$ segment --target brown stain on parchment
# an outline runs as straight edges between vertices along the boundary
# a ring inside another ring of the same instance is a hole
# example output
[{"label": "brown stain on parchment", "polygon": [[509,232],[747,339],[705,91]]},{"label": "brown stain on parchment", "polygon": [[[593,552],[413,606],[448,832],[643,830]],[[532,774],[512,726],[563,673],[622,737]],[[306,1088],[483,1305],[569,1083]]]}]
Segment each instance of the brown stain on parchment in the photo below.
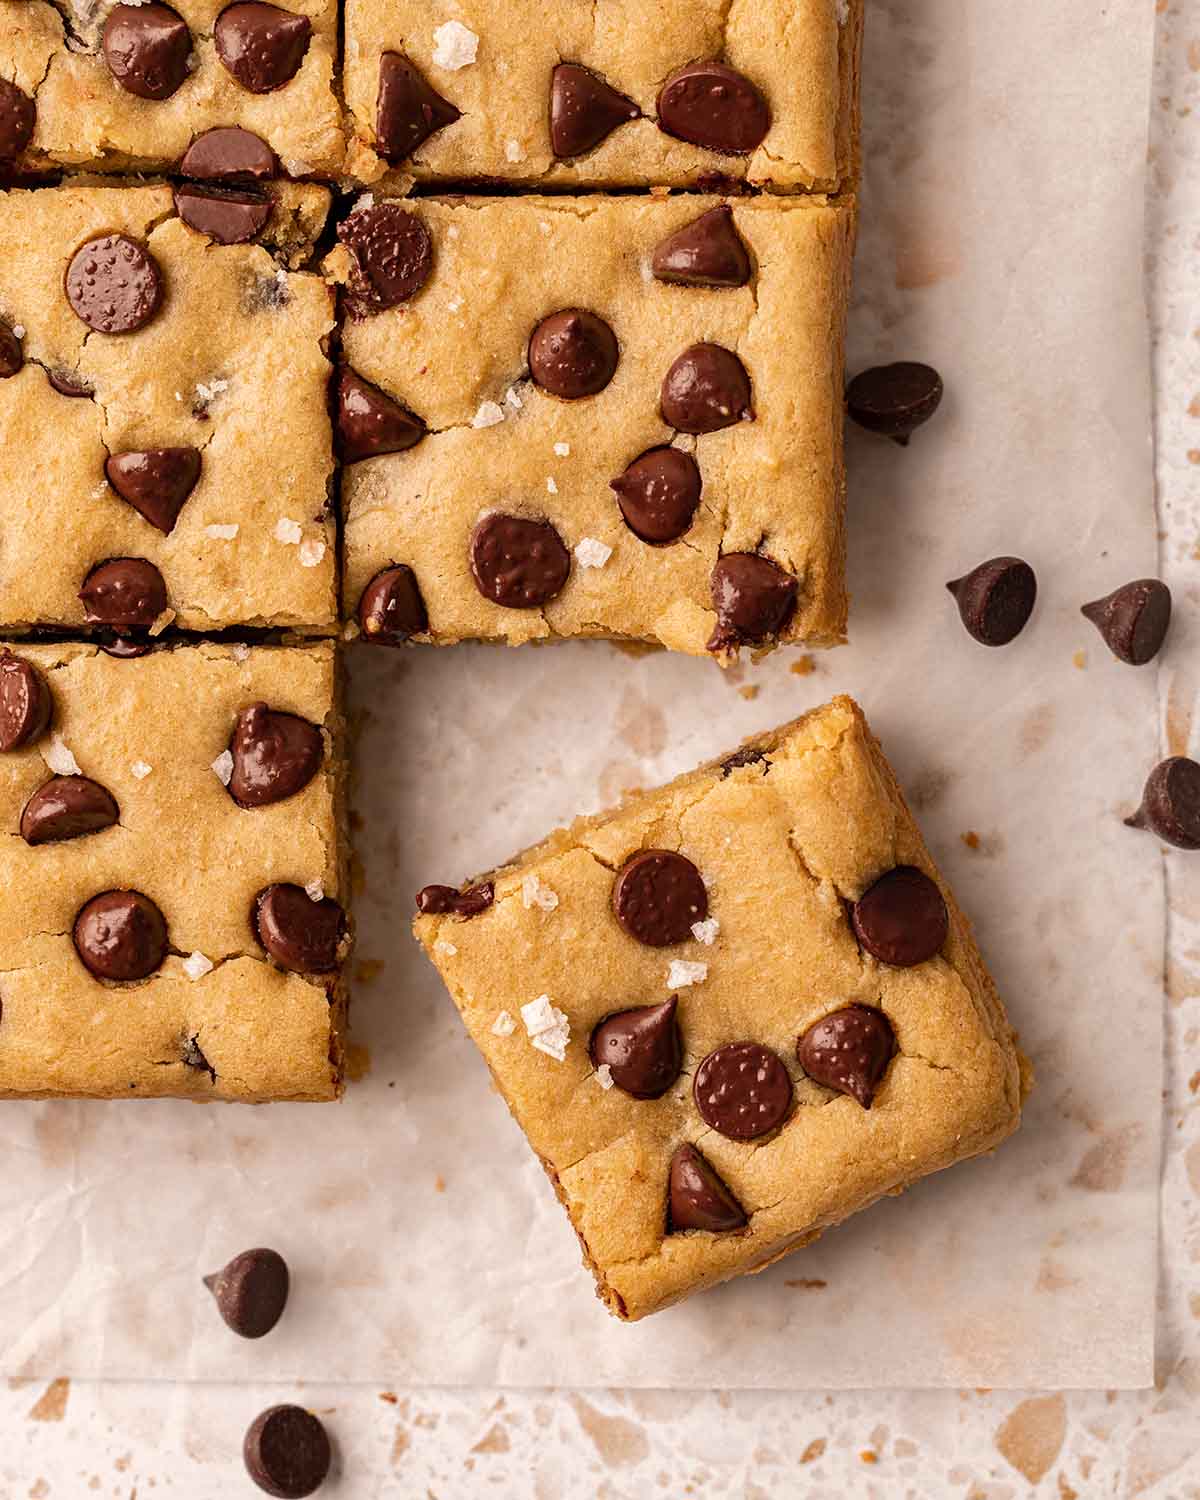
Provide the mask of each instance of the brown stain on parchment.
[{"label": "brown stain on parchment", "polygon": [[1200,1197],[1200,1142],[1196,1142],[1189,1147],[1184,1158],[1185,1166],[1190,1186],[1193,1193]]},{"label": "brown stain on parchment", "polygon": [[1028,1399],[1017,1406],[997,1429],[994,1440],[996,1448],[1007,1461],[1032,1484],[1038,1484],[1055,1462],[1062,1448],[1066,1432],[1066,1403],[1062,1394]]},{"label": "brown stain on parchment", "polygon": [[74,1101],[49,1101],[40,1105],[34,1116],[33,1125],[34,1142],[40,1164],[51,1170],[59,1170],[74,1161],[79,1132],[79,1113]]},{"label": "brown stain on parchment", "polygon": [[1192,697],[1177,675],[1169,685],[1166,707],[1166,737],[1168,754],[1172,756],[1186,755],[1191,737],[1192,715]]},{"label": "brown stain on parchment", "polygon": [[68,1379],[60,1377],[52,1381],[28,1413],[29,1420],[41,1422],[58,1422],[64,1419],[69,1397],[70,1383]]},{"label": "brown stain on parchment", "polygon": [[495,1453],[500,1454],[507,1453],[510,1449],[511,1445],[509,1437],[504,1428],[498,1424],[494,1424],[488,1431],[471,1449],[470,1453]]},{"label": "brown stain on parchment", "polygon": [[908,801],[915,810],[922,811],[928,808],[941,799],[956,778],[957,773],[936,767],[931,767],[920,773],[909,783],[908,794]]},{"label": "brown stain on parchment", "polygon": [[652,757],[661,753],[667,744],[666,720],[663,711],[634,688],[627,686],[617,712],[616,725],[620,740],[639,756]]},{"label": "brown stain on parchment", "polygon": [[359,1082],[367,1076],[371,1069],[371,1055],[368,1047],[362,1044],[348,1043],[344,1047],[345,1071],[347,1079],[352,1082]]},{"label": "brown stain on parchment", "polygon": [[572,1394],[569,1399],[583,1429],[593,1443],[601,1459],[610,1466],[623,1466],[635,1464],[645,1459],[649,1453],[649,1445],[643,1429],[627,1419],[619,1416],[609,1416],[599,1411],[578,1394]]},{"label": "brown stain on parchment", "polygon": [[1105,1134],[1085,1152],[1071,1180],[1071,1185],[1095,1192],[1116,1192],[1123,1184],[1130,1151],[1142,1134],[1141,1124],[1133,1124],[1117,1131]]},{"label": "brown stain on parchment", "polygon": [[1029,757],[1041,751],[1047,744],[1054,727],[1056,715],[1056,705],[1049,701],[1032,710],[1025,718],[1019,732],[1019,746],[1022,756]]},{"label": "brown stain on parchment", "polygon": [[800,1457],[801,1464],[807,1464],[814,1461],[822,1456],[826,1449],[826,1438],[816,1438],[807,1445]]},{"label": "brown stain on parchment", "polygon": [[1067,1273],[1061,1264],[1048,1255],[1042,1257],[1034,1290],[1043,1293],[1052,1293],[1078,1285],[1078,1278]]},{"label": "brown stain on parchment", "polygon": [[397,1465],[410,1446],[410,1437],[407,1429],[402,1423],[398,1423],[391,1451],[391,1462],[393,1466]]}]

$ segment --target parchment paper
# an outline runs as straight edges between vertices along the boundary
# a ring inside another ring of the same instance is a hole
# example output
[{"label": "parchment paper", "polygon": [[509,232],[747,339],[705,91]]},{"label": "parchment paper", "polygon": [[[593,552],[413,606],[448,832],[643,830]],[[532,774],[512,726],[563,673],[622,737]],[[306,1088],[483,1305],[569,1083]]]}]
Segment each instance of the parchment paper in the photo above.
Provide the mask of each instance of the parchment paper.
[{"label": "parchment paper", "polygon": [[[1156,754],[1154,675],[1113,662],[1078,613],[1079,603],[1156,568],[1140,252],[1152,6],[1147,0],[872,0],[866,66],[866,177],[850,368],[890,357],[928,358],[946,375],[944,410],[907,450],[851,432],[851,645],[797,676],[792,652],[723,677],[715,665],[660,655],[635,659],[608,646],[352,653],[353,699],[368,719],[359,744],[360,956],[385,966],[356,992],[353,1038],[370,1070],[340,1106],[196,1107],[186,1104],[10,1104],[0,1109],[0,1364],[7,1374],[651,1386],[1134,1386],[1152,1379],[1163,910],[1158,846],[1121,825]],[[475,872],[634,783],[653,784],[838,691],[858,695],[899,772],[937,856],[970,916],[1040,1078],[1020,1135],[990,1161],[964,1165],[874,1209],[768,1272],[626,1328],[595,1302],[570,1228],[407,929],[415,888]],[[1042,585],[1035,620],[1013,647],[989,652],[963,633],[943,581],[1002,551],[1029,557]],[[236,1251],[259,1242],[278,1246],[294,1267],[293,1301],[279,1329],[246,1345],[222,1329],[198,1280]]]}]

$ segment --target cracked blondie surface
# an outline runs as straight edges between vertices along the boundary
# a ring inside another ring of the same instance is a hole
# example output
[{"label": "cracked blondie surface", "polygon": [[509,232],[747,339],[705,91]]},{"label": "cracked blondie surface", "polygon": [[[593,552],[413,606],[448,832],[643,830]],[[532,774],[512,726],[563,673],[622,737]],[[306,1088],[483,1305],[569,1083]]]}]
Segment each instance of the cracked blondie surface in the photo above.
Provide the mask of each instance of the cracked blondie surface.
[{"label": "cracked blondie surface", "polygon": [[[206,645],[156,650],[141,659],[114,659],[95,646],[22,644],[0,650],[0,736],[19,722],[15,684],[21,678],[48,694],[48,714],[26,722],[28,738],[0,754],[0,1094],[8,1096],[184,1097],[249,1101],[330,1099],[341,1091],[345,880],[342,838],[343,733],[333,645],[287,648]],[[326,920],[334,949],[320,953],[288,917],[297,902]],[[246,792],[257,768],[278,772],[267,792]],[[283,753],[296,733],[312,741],[307,760]],[[244,716],[258,704],[285,719]],[[132,895],[152,905],[127,914]],[[107,977],[148,969],[140,978]]]},{"label": "cracked blondie surface", "polygon": [[1028,1071],[966,921],[936,870],[877,743],[854,701],[843,697],[658,791],[635,795],[614,812],[583,819],[457,894],[439,886],[422,893],[415,929],[570,1216],[604,1302],[619,1317],[637,1319],[716,1282],[761,1269],[878,1198],[939,1169],[993,1148],[1017,1127]]}]

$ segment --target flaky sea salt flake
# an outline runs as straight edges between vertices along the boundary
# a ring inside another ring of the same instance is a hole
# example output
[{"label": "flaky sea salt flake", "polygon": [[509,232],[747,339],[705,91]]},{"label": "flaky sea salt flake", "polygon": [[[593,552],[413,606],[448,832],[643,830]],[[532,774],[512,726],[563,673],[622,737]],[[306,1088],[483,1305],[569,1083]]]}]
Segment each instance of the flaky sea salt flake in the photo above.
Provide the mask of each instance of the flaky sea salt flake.
[{"label": "flaky sea salt flake", "polygon": [[691,925],[691,931],[695,940],[707,946],[712,946],[719,931],[720,925],[718,918],[709,918],[702,921],[697,921]]},{"label": "flaky sea salt flake", "polygon": [[299,547],[299,560],[302,566],[309,568],[318,566],[324,558],[326,551],[326,545],[324,541],[316,538],[310,538],[303,541]]},{"label": "flaky sea salt flake", "polygon": [[530,873],[523,877],[521,890],[523,906],[527,909],[536,908],[548,912],[556,909],[560,899],[553,890],[541,882],[536,874]]},{"label": "flaky sea salt flake", "polygon": [[596,1080],[602,1089],[606,1091],[610,1090],[614,1084],[610,1065],[606,1064],[602,1064],[597,1067],[595,1075]]},{"label": "flaky sea salt flake", "polygon": [[228,786],[231,780],[234,764],[232,753],[227,749],[219,754],[211,764],[211,769],[224,786]]},{"label": "flaky sea salt flake", "polygon": [[432,60],[438,66],[452,71],[456,71],[476,61],[479,42],[479,36],[457,20],[450,20],[436,28],[433,33],[434,42]]},{"label": "flaky sea salt flake", "polygon": [[525,159],[526,154],[519,141],[512,139],[506,140],[505,153],[507,161],[511,163],[519,163]]},{"label": "flaky sea salt flake", "polygon": [[278,520],[274,528],[274,536],[279,542],[289,545],[295,545],[301,542],[303,534],[301,524],[293,519],[284,517]]},{"label": "flaky sea salt flake", "polygon": [[570,455],[570,446],[568,442],[555,442],[553,450],[556,455],[560,457],[566,457]]},{"label": "flaky sea salt flake", "polygon": [[239,523],[215,523],[205,526],[205,533],[209,538],[224,540],[233,540],[239,533]]},{"label": "flaky sea salt flake", "polygon": [[499,404],[493,401],[483,401],[472,419],[472,427],[476,429],[490,428],[504,421],[504,413]]},{"label": "flaky sea salt flake", "polygon": [[584,536],[574,548],[575,558],[582,568],[603,568],[612,555],[612,548],[598,539]]},{"label": "flaky sea salt flake", "polygon": [[214,969],[214,965],[201,951],[194,951],[183,960],[182,966],[185,972],[191,980],[196,981]]},{"label": "flaky sea salt flake", "polygon": [[706,979],[708,972],[708,963],[683,960],[673,960],[669,966],[666,983],[669,989],[679,989],[701,982]]},{"label": "flaky sea salt flake", "polygon": [[73,754],[63,741],[60,734],[52,732],[48,744],[42,751],[43,759],[50,770],[57,775],[80,775],[80,768]]},{"label": "flaky sea salt flake", "polygon": [[304,890],[306,894],[313,903],[324,901],[325,893],[324,888],[320,879],[314,879],[305,884]]},{"label": "flaky sea salt flake", "polygon": [[131,765],[130,770],[135,779],[142,780],[146,778],[152,773],[153,767],[148,763],[142,760],[136,760]]},{"label": "flaky sea salt flake", "polygon": [[512,1035],[516,1029],[516,1021],[508,1010],[501,1010],[496,1016],[490,1029],[493,1034],[499,1037],[507,1037]]}]

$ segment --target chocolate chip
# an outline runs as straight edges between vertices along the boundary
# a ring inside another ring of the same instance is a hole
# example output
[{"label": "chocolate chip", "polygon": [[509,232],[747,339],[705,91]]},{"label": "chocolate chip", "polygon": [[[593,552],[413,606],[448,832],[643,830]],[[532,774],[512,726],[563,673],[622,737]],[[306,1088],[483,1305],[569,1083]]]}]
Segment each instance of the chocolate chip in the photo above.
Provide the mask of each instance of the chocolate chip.
[{"label": "chocolate chip", "polygon": [[373,577],[361,595],[358,608],[358,620],[364,641],[391,646],[401,646],[413,635],[428,631],[428,619],[425,605],[413,570],[408,565],[398,564],[382,570]]},{"label": "chocolate chip", "polygon": [[707,342],[692,345],[675,360],[663,380],[660,396],[660,408],[664,422],[677,430],[693,434],[713,432],[753,418],[750,381],[744,366],[736,354],[718,344]]},{"label": "chocolate chip", "polygon": [[394,202],[384,202],[354,212],[337,227],[338,238],[352,254],[351,289],[366,310],[377,311],[392,307],[413,297],[423,287],[431,272],[433,256],[431,238],[423,220]]},{"label": "chocolate chip", "polygon": [[646,945],[660,947],[690,940],[692,924],[706,919],[708,910],[707,890],[697,867],[683,855],[668,850],[653,849],[640,852],[625,863],[613,885],[612,904],[616,919],[628,935]]},{"label": "chocolate chip", "polygon": [[163,915],[154,902],[139,892],[127,890],[109,890],[92,898],[78,911],[73,928],[74,946],[85,967],[97,978],[115,981],[134,981],[146,978],[160,967],[167,953],[167,928]]},{"label": "chocolate chip", "polygon": [[227,70],[248,91],[258,94],[270,92],[288,83],[298,71],[308,49],[312,28],[308,18],[257,0],[241,0],[223,11],[216,21],[214,36],[218,53]]},{"label": "chocolate chip", "polygon": [[912,866],[897,866],[879,878],[852,907],[852,926],[861,948],[881,962],[896,967],[911,967],[934,957],[945,943],[948,933],[948,914],[944,899],[936,883],[922,871]]},{"label": "chocolate chip", "polygon": [[339,904],[328,896],[314,902],[304,888],[293,884],[275,883],[258,893],[254,904],[253,921],[258,939],[271,957],[284,969],[301,974],[327,973],[337,967],[339,946],[346,930],[345,913]]},{"label": "chocolate chip", "polygon": [[610,326],[595,314],[583,309],[565,309],[552,314],[540,321],[529,340],[528,355],[530,373],[538,386],[552,395],[569,401],[597,394],[609,384],[615,374],[619,357],[617,339]]},{"label": "chocolate chip", "polygon": [[711,573],[711,594],[718,625],[707,644],[710,651],[719,652],[777,637],[785,630],[794,612],[798,586],[796,578],[770,559],[752,553],[729,553],[719,558]]},{"label": "chocolate chip", "polygon": [[240,127],[216,127],[202,133],[194,139],[181,160],[179,170],[182,176],[204,181],[228,183],[243,183],[269,180],[278,174],[278,163],[273,151],[261,137]]},{"label": "chocolate chip", "polygon": [[188,61],[192,48],[192,40],[187,25],[176,12],[164,4],[144,0],[138,4],[116,4],[103,27],[102,48],[109,71],[122,89],[143,99],[160,101],[172,96],[189,76]]},{"label": "chocolate chip", "polygon": [[865,370],[850,382],[846,394],[848,414],[857,424],[875,433],[891,438],[906,447],[912,432],[933,417],[942,400],[943,384],[938,372],[928,365],[916,362],[898,362]]},{"label": "chocolate chip", "polygon": [[472,574],[478,590],[485,599],[507,608],[522,609],[539,607],[558,595],[566,583],[570,569],[570,556],[557,531],[548,521],[534,521],[515,516],[495,513],[482,518],[472,533],[469,551]]},{"label": "chocolate chip", "polygon": [[997,647],[1008,644],[1019,635],[1029,619],[1035,604],[1037,589],[1035,573],[1027,563],[1015,557],[999,557],[982,563],[965,576],[947,584],[947,588],[956,599],[963,624],[972,637],[986,646]]},{"label": "chocolate chip", "polygon": [[119,821],[119,811],[116,801],[102,785],[82,775],[54,776],[35,792],[26,803],[20,819],[20,835],[31,846],[69,840],[113,826]]},{"label": "chocolate chip", "polygon": [[757,148],[770,128],[770,110],[762,93],[748,78],[717,61],[691,63],[675,72],[665,82],[659,94],[657,106],[659,128],[667,134],[721,154],[745,155]]},{"label": "chocolate chip", "polygon": [[663,446],[650,449],[634,460],[618,478],[610,482],[626,525],[640,539],[653,545],[666,545],[679,539],[689,530],[701,496],[702,482],[699,467],[691,455],[673,447]]},{"label": "chocolate chip", "polygon": [[451,914],[466,920],[479,915],[494,903],[494,887],[491,881],[461,890],[445,885],[430,885],[418,892],[416,899],[417,908],[421,914],[436,915]]},{"label": "chocolate chip", "polygon": [[33,135],[36,119],[36,107],[33,99],[13,82],[0,77],[0,163],[11,163],[24,151]]},{"label": "chocolate chip", "polygon": [[349,463],[380,455],[405,451],[421,440],[426,432],[425,424],[396,401],[345,365],[336,371],[334,399],[336,432],[343,461]]},{"label": "chocolate chip", "polygon": [[269,198],[250,190],[186,185],[174,189],[175,208],[181,219],[190,227],[220,245],[240,244],[254,239],[263,229],[271,216],[273,205]]},{"label": "chocolate chip", "polygon": [[386,50],[381,56],[376,114],[377,148],[380,154],[396,165],[408,157],[433,134],[458,120],[462,114],[456,107],[433,89],[424,76],[404,54]]},{"label": "chocolate chip", "polygon": [[167,596],[164,582],[159,570],[146,560],[135,558],[117,558],[100,563],[88,575],[79,593],[87,622],[117,627],[151,627],[167,607]]},{"label": "chocolate chip", "polygon": [[608,1065],[613,1083],[637,1099],[656,1099],[666,1092],[680,1075],[683,1059],[682,1040],[676,1015],[677,998],[673,996],[662,1004],[626,1010],[609,1016],[596,1026],[590,1040],[590,1057],[596,1067]]},{"label": "chocolate chip", "polygon": [[170,533],[185,502],[199,479],[201,464],[200,452],[191,446],[151,450],[129,451],[113,454],[105,461],[105,473],[111,487],[142,516],[165,535]]},{"label": "chocolate chip", "polygon": [[80,398],[90,398],[94,393],[91,387],[83,383],[76,377],[72,375],[68,375],[63,371],[47,371],[47,378],[52,388],[62,396],[73,399]]},{"label": "chocolate chip", "polygon": [[668,1234],[696,1230],[721,1233],[739,1229],[748,1223],[746,1214],[729,1189],[694,1145],[684,1144],[677,1148],[671,1159],[668,1180]]},{"label": "chocolate chip", "polygon": [[14,654],[9,649],[0,649],[0,752],[12,752],[36,741],[49,726],[53,703],[50,688],[42,672],[31,662]]},{"label": "chocolate chip", "polygon": [[1141,806],[1136,813],[1125,821],[1128,826],[1149,831],[1162,840],[1184,850],[1200,850],[1200,764],[1186,757],[1176,756],[1162,761],[1151,773],[1145,784]]},{"label": "chocolate chip", "polygon": [[577,156],[591,150],[620,125],[639,117],[641,112],[633,101],[616,90],[597,74],[575,63],[561,63],[553,70],[550,95],[550,132],[552,151],[559,159]]},{"label": "chocolate chip", "polygon": [[229,794],[239,806],[249,809],[276,803],[303,790],[317,773],[325,753],[321,731],[313,723],[297,715],[269,708],[265,703],[259,702],[241,710],[237,717],[229,746],[233,759],[233,768],[228,787]]},{"label": "chocolate chip", "polygon": [[253,1339],[262,1337],[275,1327],[283,1313],[289,1293],[289,1274],[286,1262],[277,1251],[267,1248],[256,1248],[239,1253],[219,1271],[201,1279],[212,1294],[221,1317],[230,1329],[244,1338]]},{"label": "chocolate chip", "polygon": [[1132,665],[1143,665],[1152,660],[1162,645],[1170,622],[1172,602],[1170,589],[1157,579],[1139,579],[1122,586],[1106,597],[1084,606],[1081,611],[1099,630],[1110,650],[1122,661]]},{"label": "chocolate chip", "polygon": [[731,207],[722,204],[707,211],[660,242],[652,254],[652,269],[654,276],[661,281],[674,284],[712,288],[738,288],[750,281],[752,270],[749,253],[734,223]]},{"label": "chocolate chip", "polygon": [[186,1039],[183,1046],[181,1059],[185,1066],[205,1071],[209,1074],[211,1080],[215,1083],[216,1079],[216,1072],[199,1046],[197,1035]]},{"label": "chocolate chip", "polygon": [[769,759],[764,751],[754,746],[747,746],[728,757],[721,763],[723,778],[728,776],[733,770],[753,765],[763,764],[764,769],[762,774],[766,774],[770,767]]},{"label": "chocolate chip", "polygon": [[298,1406],[284,1404],[269,1408],[257,1417],[247,1431],[243,1446],[243,1458],[248,1474],[258,1487],[279,1500],[302,1500],[321,1486],[328,1472],[331,1461],[331,1447],[324,1427],[318,1418]]},{"label": "chocolate chip", "polygon": [[19,373],[24,363],[23,348],[21,342],[5,322],[0,321],[0,378],[9,378]]},{"label": "chocolate chip", "polygon": [[894,1032],[886,1016],[876,1008],[853,1004],[825,1016],[797,1039],[797,1058],[806,1074],[821,1085],[851,1096],[866,1110],[871,1107],[875,1093],[895,1050]]},{"label": "chocolate chip", "polygon": [[118,634],[107,636],[96,635],[96,643],[105,654],[116,659],[126,660],[139,658],[149,654],[152,649],[150,643]]},{"label": "chocolate chip", "polygon": [[159,308],[163,291],[162,278],[155,258],[141,245],[123,234],[110,234],[86,242],[74,255],[66,273],[65,292],[73,311],[90,328],[106,334],[119,334],[134,331],[149,322]]},{"label": "chocolate chip", "polygon": [[764,1135],[781,1124],[790,1111],[793,1089],[787,1069],[776,1053],[757,1043],[745,1041],[727,1044],[713,1051],[702,1061],[694,1077],[693,1096],[698,1111],[707,1125],[731,1139],[745,1141]]}]

